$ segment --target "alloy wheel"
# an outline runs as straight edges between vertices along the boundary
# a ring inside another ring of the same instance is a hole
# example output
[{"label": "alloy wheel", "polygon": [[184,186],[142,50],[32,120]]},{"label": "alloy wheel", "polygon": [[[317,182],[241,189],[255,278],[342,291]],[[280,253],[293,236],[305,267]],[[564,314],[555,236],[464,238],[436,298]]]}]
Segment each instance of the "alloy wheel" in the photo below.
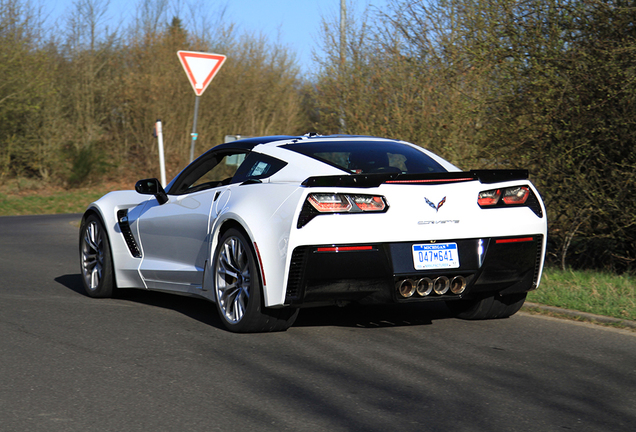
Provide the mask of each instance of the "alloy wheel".
[{"label": "alloy wheel", "polygon": [[96,290],[102,278],[102,274],[104,262],[104,250],[103,245],[104,239],[98,223],[94,221],[89,221],[84,232],[82,247],[82,273],[87,287],[91,290]]},{"label": "alloy wheel", "polygon": [[229,322],[233,324],[240,322],[246,312],[250,296],[251,274],[250,275],[251,257],[239,238],[232,236],[225,239],[217,256],[216,275],[216,283],[217,297],[220,309],[225,319]]}]

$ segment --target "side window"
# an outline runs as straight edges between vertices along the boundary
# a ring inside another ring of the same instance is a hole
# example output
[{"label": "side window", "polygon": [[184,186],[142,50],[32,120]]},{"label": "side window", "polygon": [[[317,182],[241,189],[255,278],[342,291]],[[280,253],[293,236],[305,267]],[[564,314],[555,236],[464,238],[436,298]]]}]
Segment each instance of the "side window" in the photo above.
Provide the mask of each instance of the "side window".
[{"label": "side window", "polygon": [[246,157],[247,153],[234,151],[227,151],[222,153],[212,154],[207,158],[197,161],[181,174],[168,192],[170,194],[178,195],[195,192],[216,187],[223,185],[229,184]]},{"label": "side window", "polygon": [[245,159],[246,155],[244,153],[238,154],[224,155],[216,164],[206,171],[187,188],[186,193],[190,193],[196,191],[216,187],[220,185],[229,184],[241,164]]},{"label": "side window", "polygon": [[284,167],[287,163],[273,157],[263,154],[251,152],[247,157],[234,176],[231,183],[240,183],[250,179],[257,180],[261,180],[269,177],[277,172]]}]

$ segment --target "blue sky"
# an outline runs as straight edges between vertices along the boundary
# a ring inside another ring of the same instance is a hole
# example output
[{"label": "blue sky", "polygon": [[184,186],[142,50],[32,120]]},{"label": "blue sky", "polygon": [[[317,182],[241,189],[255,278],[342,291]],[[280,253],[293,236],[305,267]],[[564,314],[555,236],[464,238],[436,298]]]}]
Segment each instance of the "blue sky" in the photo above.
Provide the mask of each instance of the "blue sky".
[{"label": "blue sky", "polygon": [[[212,14],[219,10],[223,5],[227,5],[226,14],[227,19],[239,26],[239,30],[265,34],[271,42],[278,41],[289,47],[297,54],[299,62],[303,71],[307,71],[311,67],[312,59],[312,49],[316,49],[319,38],[319,27],[323,16],[339,17],[340,5],[340,0],[208,0],[199,2],[198,7]],[[135,13],[135,6],[139,0],[110,0],[107,15],[115,27],[120,20],[131,19]],[[43,0],[46,8],[52,10],[52,15],[60,17],[72,10],[74,4],[79,0]],[[387,0],[349,0],[356,10],[361,11],[368,5],[381,8],[386,5]],[[173,0],[173,4],[189,4],[194,0]]]}]

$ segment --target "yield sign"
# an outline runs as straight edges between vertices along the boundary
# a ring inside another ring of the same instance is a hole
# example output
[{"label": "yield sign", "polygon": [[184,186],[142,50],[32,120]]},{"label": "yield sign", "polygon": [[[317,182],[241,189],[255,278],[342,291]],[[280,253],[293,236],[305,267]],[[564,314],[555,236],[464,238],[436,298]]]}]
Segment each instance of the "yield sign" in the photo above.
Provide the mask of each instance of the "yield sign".
[{"label": "yield sign", "polygon": [[217,54],[185,51],[178,51],[178,56],[181,63],[195,92],[196,96],[201,96],[209,84],[223,64],[227,56]]}]

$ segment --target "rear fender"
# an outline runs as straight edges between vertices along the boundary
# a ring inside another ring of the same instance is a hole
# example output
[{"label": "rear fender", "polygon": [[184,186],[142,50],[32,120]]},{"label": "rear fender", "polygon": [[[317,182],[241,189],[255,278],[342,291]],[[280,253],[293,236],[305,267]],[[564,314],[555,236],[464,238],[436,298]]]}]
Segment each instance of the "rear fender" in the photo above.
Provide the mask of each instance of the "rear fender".
[{"label": "rear fender", "polygon": [[[232,194],[225,207],[219,210],[218,215],[211,228],[210,257],[204,278],[204,289],[213,294],[214,286],[213,267],[214,253],[223,232],[233,226],[238,226],[247,234],[256,253],[263,284],[263,300],[266,307],[283,306],[285,295],[284,282],[286,261],[290,230],[294,220],[298,202],[304,191],[298,184],[284,184],[264,183],[262,184],[240,185],[232,186]],[[258,188],[263,192],[256,194],[252,188]]]}]

